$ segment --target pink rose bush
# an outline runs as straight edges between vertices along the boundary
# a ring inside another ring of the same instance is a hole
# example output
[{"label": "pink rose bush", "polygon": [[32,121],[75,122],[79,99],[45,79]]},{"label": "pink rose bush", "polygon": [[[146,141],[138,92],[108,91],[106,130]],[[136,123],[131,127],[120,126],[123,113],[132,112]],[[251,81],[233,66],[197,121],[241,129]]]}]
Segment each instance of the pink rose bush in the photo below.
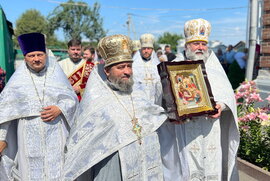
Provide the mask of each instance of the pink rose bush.
[{"label": "pink rose bush", "polygon": [[[261,103],[259,102],[263,102],[258,90],[254,81],[244,81],[237,90],[235,94],[237,105],[238,121],[241,139],[240,140],[240,144],[238,152],[238,156],[252,163],[265,169],[266,170],[270,170],[270,105],[270,94],[266,99],[266,104]],[[258,106],[259,103],[264,106]]]}]

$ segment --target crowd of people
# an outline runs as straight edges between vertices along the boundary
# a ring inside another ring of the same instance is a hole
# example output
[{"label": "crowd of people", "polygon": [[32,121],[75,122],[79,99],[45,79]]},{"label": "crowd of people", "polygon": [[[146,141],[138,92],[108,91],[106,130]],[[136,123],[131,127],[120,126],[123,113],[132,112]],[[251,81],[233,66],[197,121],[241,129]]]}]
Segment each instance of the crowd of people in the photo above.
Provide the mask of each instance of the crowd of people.
[{"label": "crowd of people", "polygon": [[237,52],[233,50],[233,46],[231,45],[229,45],[224,53],[222,51],[220,48],[217,50],[216,55],[218,58],[223,68],[226,73],[231,84],[234,90],[238,88],[241,82],[242,83],[245,79],[245,75],[247,63],[248,53],[248,49],[246,48],[241,49],[238,51]]},{"label": "crowd of people", "polygon": [[168,114],[174,110],[168,110],[164,105],[165,96],[157,66],[161,61],[176,62],[180,60],[172,53],[171,48],[168,44],[164,50],[154,50],[154,36],[149,33],[141,35],[140,41],[133,41],[126,35],[113,35],[102,38],[96,47],[82,47],[81,41],[73,39],[68,42],[68,58],[59,61],[52,55],[48,55],[43,34],[37,33],[22,34],[17,38],[24,56],[24,61],[8,81],[0,95],[0,181],[19,180],[33,180],[98,181],[159,180],[171,181],[182,180],[222,180],[235,181],[239,180],[236,164],[236,155],[239,143],[239,136],[237,123],[236,104],[232,87],[223,68],[214,52],[208,48],[208,40],[211,30],[211,25],[206,19],[194,19],[186,22],[184,26],[185,42],[184,60],[190,62],[200,60],[204,61],[205,69],[214,98],[216,113],[210,115],[206,114],[194,116],[181,123],[177,120],[172,121],[168,119]]}]

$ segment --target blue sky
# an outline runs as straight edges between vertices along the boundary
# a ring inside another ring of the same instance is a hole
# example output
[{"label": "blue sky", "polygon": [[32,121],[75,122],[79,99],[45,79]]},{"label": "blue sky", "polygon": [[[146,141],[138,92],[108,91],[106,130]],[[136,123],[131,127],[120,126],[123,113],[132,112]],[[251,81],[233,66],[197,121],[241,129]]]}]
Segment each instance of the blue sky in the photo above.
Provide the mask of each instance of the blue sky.
[{"label": "blue sky", "polygon": [[[199,18],[203,18],[209,21],[212,25],[212,31],[210,36],[210,40],[218,40],[222,42],[226,45],[238,43],[240,41],[246,41],[246,30],[248,6],[248,0],[228,0],[224,1],[212,0],[194,0],[190,1],[186,0],[138,0],[134,1],[128,0],[99,0],[95,1],[89,0],[82,0],[91,6],[95,2],[99,2],[101,6],[100,12],[103,19],[105,29],[108,30],[108,35],[117,34],[123,34],[128,35],[128,31],[126,23],[128,19],[128,14],[131,14],[131,17],[136,35],[130,30],[130,35],[132,39],[138,39],[141,34],[146,33],[152,33],[157,37],[163,34],[163,32],[169,32],[183,34],[183,27],[185,22],[191,19]],[[27,9],[34,9],[38,10],[46,17],[56,7],[62,2],[67,2],[64,0],[0,0],[0,4],[4,10],[5,13],[8,20],[12,22],[14,28],[16,25],[16,21]],[[60,31],[56,34],[60,39],[64,39]]]}]

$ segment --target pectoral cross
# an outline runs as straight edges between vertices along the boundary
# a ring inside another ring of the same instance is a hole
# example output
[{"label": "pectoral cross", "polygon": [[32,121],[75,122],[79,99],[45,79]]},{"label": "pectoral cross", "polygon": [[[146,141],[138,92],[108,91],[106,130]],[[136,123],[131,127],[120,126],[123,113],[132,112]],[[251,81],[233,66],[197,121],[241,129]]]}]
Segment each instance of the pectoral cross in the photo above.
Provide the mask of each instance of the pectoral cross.
[{"label": "pectoral cross", "polygon": [[133,127],[132,130],[137,136],[139,144],[142,144],[141,139],[141,134],[142,126],[140,126],[138,122],[138,118],[133,117],[135,118],[132,119],[132,123]]},{"label": "pectoral cross", "polygon": [[145,77],[144,79],[146,83],[148,86],[149,81],[151,81],[149,82],[153,84],[154,77],[153,79],[152,74],[148,73],[147,74],[146,72]]}]

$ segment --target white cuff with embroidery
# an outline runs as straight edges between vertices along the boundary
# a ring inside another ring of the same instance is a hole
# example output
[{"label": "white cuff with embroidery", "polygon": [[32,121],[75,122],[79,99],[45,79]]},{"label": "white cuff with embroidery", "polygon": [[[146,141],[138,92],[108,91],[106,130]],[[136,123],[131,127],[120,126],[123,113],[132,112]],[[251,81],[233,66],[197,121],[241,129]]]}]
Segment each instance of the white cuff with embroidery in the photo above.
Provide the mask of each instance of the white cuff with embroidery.
[{"label": "white cuff with embroidery", "polygon": [[219,104],[221,107],[221,111],[223,111],[227,109],[227,106],[222,102],[218,102],[215,104]]},{"label": "white cuff with embroidery", "polygon": [[0,141],[5,141],[6,139],[7,133],[10,123],[11,122],[7,122],[0,125]]}]

